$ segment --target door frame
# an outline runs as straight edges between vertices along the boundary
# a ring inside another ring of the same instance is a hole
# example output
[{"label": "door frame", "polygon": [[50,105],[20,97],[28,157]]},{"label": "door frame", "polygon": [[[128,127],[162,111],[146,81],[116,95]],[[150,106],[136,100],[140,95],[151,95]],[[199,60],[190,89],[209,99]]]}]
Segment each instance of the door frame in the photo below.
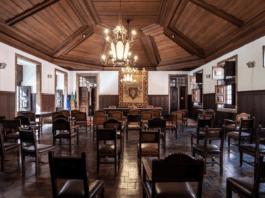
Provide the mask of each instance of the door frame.
[{"label": "door frame", "polygon": [[[56,90],[57,84],[56,75],[56,71],[57,71],[64,74],[64,100],[66,99],[67,102],[67,100],[68,94],[67,96],[68,90],[68,73],[59,69],[55,68],[54,73],[55,71],[54,76],[54,80],[55,84],[54,82],[55,88],[54,87],[55,101],[55,112],[56,110]],[[64,103],[63,109],[67,109],[64,107],[67,105],[65,101],[64,102]]]},{"label": "door frame", "polygon": [[170,77],[185,77],[185,93],[186,91],[185,96],[185,109],[188,109],[188,74],[169,74],[168,79],[168,92],[169,98],[168,96],[169,102],[169,114],[171,110],[170,105],[171,96],[170,87]]},{"label": "door frame", "polygon": [[96,110],[100,109],[99,108],[99,85],[100,87],[99,82],[99,74],[97,73],[76,73],[76,87],[77,103],[77,108],[79,111],[79,87],[80,83],[79,78],[81,76],[96,76],[97,80],[97,103]]},{"label": "door frame", "polygon": [[40,109],[40,112],[42,112],[42,77],[42,63],[32,59],[16,53],[15,56],[15,116],[17,116],[17,81],[17,59],[20,58],[33,63],[36,64],[36,99],[36,105],[39,105]]}]

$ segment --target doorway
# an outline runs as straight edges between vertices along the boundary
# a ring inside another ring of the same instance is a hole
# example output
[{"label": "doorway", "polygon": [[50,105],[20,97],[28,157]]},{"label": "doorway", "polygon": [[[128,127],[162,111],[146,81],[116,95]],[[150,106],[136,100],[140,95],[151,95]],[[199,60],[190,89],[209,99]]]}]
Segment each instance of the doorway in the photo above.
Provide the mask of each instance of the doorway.
[{"label": "doorway", "polygon": [[60,111],[61,110],[66,109],[68,93],[68,73],[58,69],[55,69],[55,103],[56,111]]},{"label": "doorway", "polygon": [[21,55],[16,54],[15,59],[15,71],[16,69],[15,76],[15,93],[16,97],[15,110],[15,114],[17,117],[17,112],[23,112],[28,111],[32,112],[37,113],[41,112],[41,63],[23,56]]},{"label": "doorway", "polygon": [[169,105],[170,113],[177,111],[181,109],[187,109],[187,94],[188,92],[187,87],[188,89],[187,80],[187,75],[169,75],[169,99],[170,97]]}]

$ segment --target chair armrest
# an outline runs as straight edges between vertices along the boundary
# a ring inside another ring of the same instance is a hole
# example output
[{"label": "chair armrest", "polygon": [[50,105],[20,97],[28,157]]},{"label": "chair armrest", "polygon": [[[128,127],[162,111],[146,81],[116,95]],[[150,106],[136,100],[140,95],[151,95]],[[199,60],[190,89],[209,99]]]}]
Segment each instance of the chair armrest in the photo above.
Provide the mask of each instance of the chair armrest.
[{"label": "chair armrest", "polygon": [[233,120],[228,119],[224,119],[225,122],[229,122],[234,123],[236,122]]},{"label": "chair armrest", "polygon": [[147,160],[145,159],[142,160],[143,167],[143,171],[145,171],[148,179],[150,181],[152,181],[152,171],[149,165]]}]

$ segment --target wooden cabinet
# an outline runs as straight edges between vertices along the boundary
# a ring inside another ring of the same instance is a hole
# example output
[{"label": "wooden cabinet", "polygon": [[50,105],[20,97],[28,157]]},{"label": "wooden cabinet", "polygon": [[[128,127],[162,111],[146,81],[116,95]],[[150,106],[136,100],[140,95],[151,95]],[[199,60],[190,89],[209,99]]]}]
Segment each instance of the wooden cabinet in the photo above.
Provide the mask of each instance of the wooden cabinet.
[{"label": "wooden cabinet", "polygon": [[200,95],[200,91],[201,93],[200,89],[192,89],[192,102],[195,103],[200,103],[201,102],[200,99],[201,98]]},{"label": "wooden cabinet", "polygon": [[215,103],[218,104],[225,104],[226,102],[226,86],[224,85],[216,85],[215,88]]}]

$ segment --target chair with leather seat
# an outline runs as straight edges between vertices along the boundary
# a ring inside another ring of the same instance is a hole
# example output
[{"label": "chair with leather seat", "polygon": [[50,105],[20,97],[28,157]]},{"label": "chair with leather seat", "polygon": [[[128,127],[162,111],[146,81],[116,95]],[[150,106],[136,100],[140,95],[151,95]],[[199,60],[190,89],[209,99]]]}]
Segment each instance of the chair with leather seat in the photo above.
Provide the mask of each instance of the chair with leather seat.
[{"label": "chair with leather seat", "polygon": [[253,134],[254,126],[255,122],[255,118],[254,117],[251,119],[245,119],[241,118],[239,129],[240,130],[236,131],[228,132],[228,151],[230,151],[230,144],[231,146],[230,139],[232,138],[236,140],[234,141],[238,140],[238,144],[233,143],[233,145],[239,146],[237,147],[240,148],[241,143],[246,140],[249,140],[250,142],[250,144],[252,144]]},{"label": "chair with leather seat", "polygon": [[176,111],[171,113],[173,114],[171,115],[175,115],[177,128],[179,128],[180,125],[181,131],[182,132],[183,132],[184,124],[185,126],[184,113],[181,111]]},{"label": "chair with leather seat", "polygon": [[[223,173],[223,154],[224,140],[224,136],[225,136],[223,128],[209,128],[207,125],[206,127],[204,140],[204,144],[200,145],[193,145],[193,157],[195,157],[195,154],[199,155],[203,157],[205,161],[205,167],[204,172],[206,172],[206,162],[207,158],[212,158],[212,162],[210,162],[212,165],[217,164],[220,166],[220,173]],[[220,142],[219,146],[215,144],[209,144],[208,141],[218,141]],[[219,162],[216,161],[215,158],[219,158]]]},{"label": "chair with leather seat", "polygon": [[110,113],[110,118],[115,119],[122,122],[123,125],[125,125],[125,121],[126,123],[125,118],[127,117],[123,116],[123,112],[119,111],[113,111],[111,112]]},{"label": "chair with leather seat", "polygon": [[63,115],[63,113],[61,112],[53,112],[52,115],[52,122],[55,121],[55,117],[57,117],[59,115]]},{"label": "chair with leather seat", "polygon": [[183,117],[185,118],[183,118],[186,128],[188,125],[188,117],[189,111],[186,109],[181,109],[178,111],[182,111],[183,113]]},{"label": "chair with leather seat", "polygon": [[22,167],[22,172],[25,173],[25,158],[26,156],[35,157],[35,171],[36,175],[38,175],[38,171],[39,165],[45,165],[49,163],[47,162],[41,162],[41,157],[48,154],[49,151],[53,151],[55,148],[55,146],[51,145],[42,144],[38,144],[36,141],[35,133],[31,130],[20,130],[19,133],[21,143],[21,147]]},{"label": "chair with leather seat", "polygon": [[148,124],[148,120],[151,120],[153,117],[152,112],[148,111],[145,111],[141,112],[141,123],[143,127],[145,124]]},{"label": "chair with leather seat", "polygon": [[166,131],[168,128],[171,132],[171,130],[173,131],[174,129],[175,133],[176,140],[177,138],[177,132],[176,119],[176,115],[172,115],[174,114],[170,115],[163,115],[163,119],[167,120],[166,121]]},{"label": "chair with leather seat", "polygon": [[191,133],[191,148],[193,145],[193,138],[196,138],[197,140],[197,145],[199,144],[199,140],[203,140],[205,136],[205,130],[206,126],[212,126],[212,120],[210,119],[198,119],[197,122],[197,130],[192,132]]},{"label": "chair with leather seat", "polygon": [[[68,157],[54,156],[52,152],[49,152],[49,162],[51,179],[53,198],[94,198],[98,197],[103,198],[104,196],[104,181],[100,180],[90,179],[88,177],[87,160],[85,152],[82,152],[81,157]],[[67,179],[60,190],[58,188],[59,184],[58,180],[64,180]]]},{"label": "chair with leather seat", "polygon": [[[265,128],[261,128],[263,127],[260,125],[259,125],[257,130],[256,133],[256,140],[255,144],[244,144],[240,145],[239,150],[240,148],[240,165],[241,167],[244,161],[246,163],[253,166],[257,163],[258,157],[258,156],[262,154],[263,156],[265,153],[265,145],[264,145],[259,142],[264,142],[265,140]],[[247,161],[243,160],[243,154],[245,153],[249,155],[254,157],[254,163],[252,162]]]},{"label": "chair with leather seat", "polygon": [[[120,156],[121,152],[120,151],[120,147],[117,143],[117,129],[115,128],[113,129],[97,129],[97,174],[99,174],[99,168],[100,164],[114,164],[114,172],[116,177],[117,164],[119,170],[120,162]],[[115,160],[111,161],[104,161],[100,160],[103,158],[112,158]],[[106,141],[111,141],[111,143],[105,144]],[[104,141],[104,143],[100,143],[103,141]]]},{"label": "chair with leather seat", "polygon": [[[72,139],[76,137],[77,141],[77,145],[79,145],[79,126],[71,126],[69,121],[67,121],[63,119],[59,119],[54,121],[53,122],[52,126],[53,140],[53,145],[55,146],[56,139],[60,139],[60,145],[62,139],[66,139],[69,140],[69,150],[71,153],[72,147]],[[56,132],[59,131],[58,133]]]},{"label": "chair with leather seat", "polygon": [[[204,161],[201,159],[196,159],[187,154],[183,153],[173,153],[162,159],[154,159],[152,162],[152,170],[149,165],[146,159],[143,160],[143,198],[167,198],[171,197],[200,198],[202,197],[203,171],[204,167]],[[192,187],[189,182],[197,182],[197,192],[195,193]]]},{"label": "chair with leather seat", "polygon": [[263,162],[263,155],[262,155],[258,157],[257,164],[255,164],[254,175],[254,177],[230,177],[226,179],[226,197],[228,198],[232,198],[232,192],[233,192],[239,195],[239,197],[246,198],[258,198],[265,197],[264,182],[265,184],[265,162]]},{"label": "chair with leather seat", "polygon": [[153,118],[160,118],[161,116],[161,111],[156,109],[154,109],[149,112],[152,112]]},{"label": "chair with leather seat", "polygon": [[95,136],[95,134],[98,132],[95,130],[99,129],[103,129],[104,127],[103,128],[103,123],[108,120],[108,115],[106,114],[97,114],[99,115],[94,115],[93,118],[93,140]]},{"label": "chair with leather seat", "polygon": [[61,114],[54,116],[54,120],[52,121],[55,121],[59,119],[63,119],[64,120],[69,121],[69,117],[66,116],[62,114]]},{"label": "chair with leather seat", "polygon": [[31,125],[30,118],[23,115],[21,115],[14,118],[15,119],[19,119],[21,122],[21,129],[29,129],[34,131],[34,132],[38,131],[38,136],[40,139],[40,128],[39,126]]},{"label": "chair with leather seat", "polygon": [[128,141],[128,131],[131,130],[136,130],[140,131],[141,129],[141,115],[137,114],[136,115],[134,114],[129,114],[128,116],[127,114],[126,130],[126,137]]},{"label": "chair with leather seat", "polygon": [[123,147],[124,143],[124,128],[125,128],[122,124],[122,122],[116,119],[110,119],[108,120],[103,123],[103,127],[105,128],[112,129],[116,128],[117,130],[117,139],[120,140],[120,145],[122,145]]},{"label": "chair with leather seat", "polygon": [[166,120],[159,117],[160,118],[156,117],[158,118],[154,118],[150,120],[148,120],[148,130],[161,129],[160,138],[161,140],[162,138],[164,149],[164,153],[166,149]]},{"label": "chair with leather seat", "polygon": [[65,110],[60,110],[59,112],[63,114],[65,116],[70,118],[71,113],[69,112],[71,111]]},{"label": "chair with leather seat", "polygon": [[158,131],[144,130],[140,130],[139,136],[138,151],[138,155],[137,160],[138,164],[139,172],[141,175],[141,171],[142,157],[158,157],[156,158],[160,159],[160,135],[161,129],[158,129]]},{"label": "chair with leather seat", "polygon": [[138,115],[142,112],[139,110],[130,110],[129,113],[131,115]]},{"label": "chair with leather seat", "polygon": [[40,116],[37,120],[36,115],[36,114],[32,112],[27,112],[23,113],[23,115],[30,118],[30,125],[31,125],[35,127],[39,126],[38,127],[39,129],[42,133],[43,123],[42,125],[43,121],[43,120]]},{"label": "chair with leather seat", "polygon": [[16,143],[19,138],[19,134],[18,132],[21,128],[21,120],[19,119],[15,119],[13,120],[4,120],[4,124],[3,128],[4,132],[4,141],[8,140],[9,139],[14,139]]},{"label": "chair with leather seat", "polygon": [[107,113],[103,110],[96,110],[94,113],[94,115],[105,115]]},{"label": "chair with leather seat", "polygon": [[2,135],[2,130],[0,127],[0,148],[1,164],[1,171],[4,171],[4,167],[6,159],[6,156],[8,153],[15,152],[17,153],[17,157],[10,160],[9,161],[17,160],[18,164],[19,167],[20,150],[20,148],[19,150],[20,144],[16,143],[10,143],[4,142],[3,133]]},{"label": "chair with leather seat", "polygon": [[81,126],[85,126],[86,128],[86,134],[87,132],[88,126],[90,126],[90,133],[91,131],[91,117],[89,117],[89,121],[87,120],[87,116],[85,112],[79,112],[75,114],[75,123],[74,121],[75,126],[78,125],[81,129]]},{"label": "chair with leather seat", "polygon": [[75,113],[77,113],[81,111],[79,110],[71,110],[71,121],[75,121]]}]

